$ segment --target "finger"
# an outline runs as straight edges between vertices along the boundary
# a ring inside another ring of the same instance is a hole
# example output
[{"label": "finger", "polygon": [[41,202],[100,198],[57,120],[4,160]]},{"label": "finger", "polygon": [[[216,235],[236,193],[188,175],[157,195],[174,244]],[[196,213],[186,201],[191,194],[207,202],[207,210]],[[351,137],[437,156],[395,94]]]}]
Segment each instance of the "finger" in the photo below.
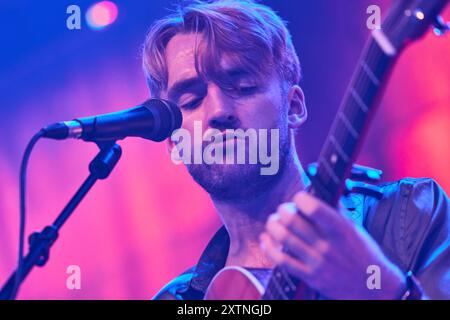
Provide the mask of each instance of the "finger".
[{"label": "finger", "polygon": [[309,221],[303,216],[299,214],[297,208],[293,202],[284,203],[279,206],[277,210],[280,216],[280,222],[288,228],[292,232],[303,240],[309,245],[313,245],[319,241],[320,237]]},{"label": "finger", "polygon": [[317,260],[318,256],[314,251],[314,249],[307,244],[300,238],[287,229],[281,222],[279,214],[274,214],[269,217],[266,226],[266,230],[268,234],[272,237],[274,241],[284,247],[289,253],[291,255],[305,262],[310,262]]},{"label": "finger", "polygon": [[313,196],[303,191],[298,193],[294,197],[294,202],[297,207],[302,215],[306,217],[311,223],[325,235],[332,233],[336,229],[338,229],[345,220],[339,212]]},{"label": "finger", "polygon": [[266,254],[277,266],[282,267],[289,273],[299,278],[304,278],[311,273],[311,268],[306,264],[288,255],[287,253],[283,252],[281,247],[274,242],[269,234],[264,232],[260,235],[261,247]]}]

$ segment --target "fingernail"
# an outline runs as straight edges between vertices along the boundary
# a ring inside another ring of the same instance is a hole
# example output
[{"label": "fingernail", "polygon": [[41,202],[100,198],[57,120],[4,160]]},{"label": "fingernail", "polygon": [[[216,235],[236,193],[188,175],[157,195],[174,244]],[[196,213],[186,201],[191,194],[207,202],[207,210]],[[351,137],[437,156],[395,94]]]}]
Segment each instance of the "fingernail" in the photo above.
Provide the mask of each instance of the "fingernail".
[{"label": "fingernail", "polygon": [[274,213],[269,216],[269,220],[273,220],[274,221],[279,220],[280,217],[278,213]]},{"label": "fingernail", "polygon": [[281,208],[283,212],[284,213],[292,215],[295,215],[297,210],[297,208],[294,202],[289,202],[281,205]]}]

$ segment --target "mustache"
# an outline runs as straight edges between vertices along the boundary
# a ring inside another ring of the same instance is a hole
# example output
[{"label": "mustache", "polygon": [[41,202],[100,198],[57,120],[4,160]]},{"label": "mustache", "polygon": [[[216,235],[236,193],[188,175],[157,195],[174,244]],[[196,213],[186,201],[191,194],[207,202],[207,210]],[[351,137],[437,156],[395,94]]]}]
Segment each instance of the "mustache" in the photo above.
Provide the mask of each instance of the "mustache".
[{"label": "mustache", "polygon": [[214,143],[219,140],[220,141],[225,142],[226,140],[237,139],[245,140],[245,132],[248,130],[245,128],[241,128],[221,130],[210,128],[208,129],[207,129],[203,135],[202,139],[202,143],[206,143],[208,145],[212,143]]}]

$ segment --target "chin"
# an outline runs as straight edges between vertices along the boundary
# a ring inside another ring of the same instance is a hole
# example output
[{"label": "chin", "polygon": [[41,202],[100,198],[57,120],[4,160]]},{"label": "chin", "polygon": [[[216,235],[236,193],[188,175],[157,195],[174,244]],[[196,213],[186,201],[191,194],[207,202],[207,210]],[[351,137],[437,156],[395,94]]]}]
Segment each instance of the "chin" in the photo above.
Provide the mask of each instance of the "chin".
[{"label": "chin", "polygon": [[260,171],[261,165],[257,164],[252,165],[236,164],[231,164],[225,165],[215,164],[213,165],[189,165],[188,170],[195,181],[207,192],[214,198],[220,200],[231,200],[246,199],[257,196],[261,192],[266,191],[275,184],[278,176],[267,176],[261,175]]}]

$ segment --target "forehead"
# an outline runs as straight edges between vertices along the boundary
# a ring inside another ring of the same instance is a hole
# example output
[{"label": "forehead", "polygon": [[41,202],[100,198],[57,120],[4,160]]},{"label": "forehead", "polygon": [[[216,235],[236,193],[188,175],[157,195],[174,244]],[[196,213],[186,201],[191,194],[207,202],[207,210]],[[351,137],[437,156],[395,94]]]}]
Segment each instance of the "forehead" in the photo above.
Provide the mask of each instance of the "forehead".
[{"label": "forehead", "polygon": [[[188,33],[186,34],[178,34],[171,38],[166,47],[165,54],[168,76],[168,81],[167,85],[169,89],[174,83],[184,79],[198,76],[195,68],[195,46],[199,54],[202,50],[202,44],[203,38],[201,34]],[[230,59],[228,59],[226,54],[223,54],[220,61],[220,68],[225,69],[229,68],[231,64]]]}]

